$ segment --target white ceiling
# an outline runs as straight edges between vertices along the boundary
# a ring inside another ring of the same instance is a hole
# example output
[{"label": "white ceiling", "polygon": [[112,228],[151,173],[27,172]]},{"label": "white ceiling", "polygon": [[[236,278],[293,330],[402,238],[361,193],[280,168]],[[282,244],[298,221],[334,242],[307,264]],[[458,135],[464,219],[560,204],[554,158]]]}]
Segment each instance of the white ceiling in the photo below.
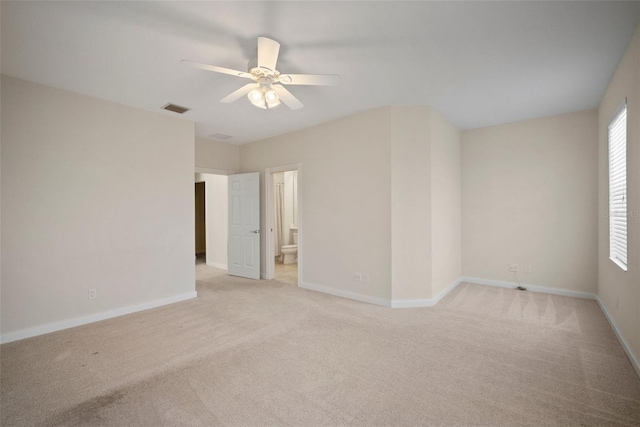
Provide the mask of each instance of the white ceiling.
[{"label": "white ceiling", "polygon": [[[593,108],[597,105],[640,19],[640,2],[209,2],[1,2],[1,69],[4,74],[155,111],[169,101],[192,109],[183,117],[196,122],[196,133],[204,138],[217,132],[234,136],[226,142],[241,144],[321,123],[360,111],[387,105],[431,105],[462,130]],[[187,67],[179,63],[184,59],[243,70],[255,53],[257,36],[267,36],[282,43],[278,70],[288,73],[334,73],[343,76],[341,87],[288,87],[306,106],[294,112],[283,105],[273,110],[261,110],[250,105],[245,97],[232,104],[222,104],[217,101],[247,82],[243,79]]]}]

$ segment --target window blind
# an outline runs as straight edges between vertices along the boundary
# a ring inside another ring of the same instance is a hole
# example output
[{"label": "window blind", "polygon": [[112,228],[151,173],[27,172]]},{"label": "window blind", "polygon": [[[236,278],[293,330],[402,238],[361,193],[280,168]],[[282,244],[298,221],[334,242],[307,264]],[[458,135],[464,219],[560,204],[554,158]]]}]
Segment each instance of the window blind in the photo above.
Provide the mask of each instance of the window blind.
[{"label": "window blind", "polygon": [[626,160],[627,136],[627,110],[626,101],[615,115],[608,126],[609,173],[609,215],[610,237],[610,258],[624,270],[627,271],[627,183]]}]

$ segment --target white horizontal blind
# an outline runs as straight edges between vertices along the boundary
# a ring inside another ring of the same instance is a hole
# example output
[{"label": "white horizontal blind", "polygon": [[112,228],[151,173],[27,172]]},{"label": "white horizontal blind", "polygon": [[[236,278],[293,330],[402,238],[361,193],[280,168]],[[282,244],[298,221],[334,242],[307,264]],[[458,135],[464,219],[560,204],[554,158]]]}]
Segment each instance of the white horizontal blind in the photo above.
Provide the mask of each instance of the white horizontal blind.
[{"label": "white horizontal blind", "polygon": [[627,108],[625,103],[613,118],[608,128],[609,158],[609,203],[610,249],[610,258],[626,271],[627,267],[627,184],[626,161],[627,135]]}]

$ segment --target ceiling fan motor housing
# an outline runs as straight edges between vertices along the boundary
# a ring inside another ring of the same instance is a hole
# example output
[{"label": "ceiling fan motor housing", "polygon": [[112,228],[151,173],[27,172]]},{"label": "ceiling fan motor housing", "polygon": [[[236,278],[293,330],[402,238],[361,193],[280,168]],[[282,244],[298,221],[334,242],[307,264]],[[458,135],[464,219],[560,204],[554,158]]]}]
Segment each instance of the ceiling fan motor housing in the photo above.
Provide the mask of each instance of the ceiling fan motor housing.
[{"label": "ceiling fan motor housing", "polygon": [[266,76],[262,76],[257,79],[257,83],[263,88],[267,88],[271,87],[272,84],[274,79],[272,77]]},{"label": "ceiling fan motor housing", "polygon": [[248,64],[248,72],[253,75],[256,79],[260,79],[262,77],[270,77],[274,80],[281,74],[276,70],[272,70],[268,68],[258,66],[257,58],[253,58],[255,59],[250,60]]}]

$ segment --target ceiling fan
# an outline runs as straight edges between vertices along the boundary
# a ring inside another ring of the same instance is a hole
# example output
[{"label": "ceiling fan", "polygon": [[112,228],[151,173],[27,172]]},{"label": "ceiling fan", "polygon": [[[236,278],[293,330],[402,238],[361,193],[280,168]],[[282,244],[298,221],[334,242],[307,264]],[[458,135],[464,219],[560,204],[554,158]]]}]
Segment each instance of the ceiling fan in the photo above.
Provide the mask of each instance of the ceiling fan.
[{"label": "ceiling fan", "polygon": [[289,74],[282,74],[276,68],[280,46],[277,41],[264,37],[258,37],[257,52],[257,58],[250,61],[247,72],[185,60],[180,61],[184,64],[197,68],[253,80],[253,82],[241,87],[219,101],[223,103],[231,103],[246,95],[254,106],[264,109],[274,108],[282,102],[293,110],[301,109],[304,105],[287,89],[282,85],[301,85],[332,86],[340,84],[341,77],[337,75]]}]

